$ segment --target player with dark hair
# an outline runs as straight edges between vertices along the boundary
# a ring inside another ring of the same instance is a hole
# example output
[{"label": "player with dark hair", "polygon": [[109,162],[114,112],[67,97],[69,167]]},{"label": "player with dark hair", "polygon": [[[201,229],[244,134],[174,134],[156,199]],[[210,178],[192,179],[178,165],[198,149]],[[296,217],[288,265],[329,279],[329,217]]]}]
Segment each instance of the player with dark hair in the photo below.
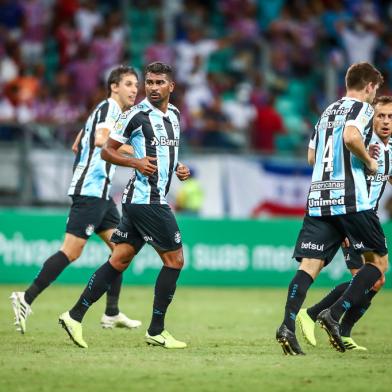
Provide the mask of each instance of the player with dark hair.
[{"label": "player with dark hair", "polygon": [[[367,174],[366,180],[371,204],[374,210],[377,212],[380,200],[384,191],[387,181],[391,182],[392,170],[392,155],[390,149],[390,142],[392,130],[392,96],[381,96],[376,99],[373,105],[375,112],[373,122],[373,135],[369,145],[373,147],[378,159],[378,169],[375,175]],[[372,299],[382,287],[385,282],[384,274],[367,293],[362,303],[358,304],[347,310],[342,318],[340,328],[343,342],[347,350],[360,350],[365,351],[367,347],[359,346],[351,337],[351,331],[354,325],[365,313],[370,306]],[[318,303],[307,309],[301,309],[298,314],[297,319],[302,332],[307,342],[315,347],[316,341],[314,333],[315,322],[318,314],[323,310],[329,307],[339,298],[349,285],[351,281],[347,281],[337,286],[325,297]],[[354,276],[363,265],[363,260],[360,254],[356,252],[352,245],[347,248],[342,248],[347,267]]]},{"label": "player with dark hair", "polygon": [[[81,322],[89,307],[101,297],[107,289],[126,269],[145,243],[152,245],[160,256],[163,266],[156,281],[151,323],[145,336],[145,341],[149,344],[171,349],[186,348],[186,343],[177,340],[165,329],[164,322],[166,311],[173,298],[176,288],[176,283],[184,263],[181,235],[175,218],[166,200],[173,173],[181,180],[186,180],[189,176],[189,169],[184,165],[178,163],[178,154],[180,135],[179,109],[169,103],[170,95],[174,88],[171,66],[156,61],[145,68],[145,85],[146,99],[121,116],[102,151],[103,159],[117,165],[135,168],[135,173],[124,190],[123,199],[123,214],[120,222],[111,239],[116,245],[110,259],[94,273],[80,298],[71,310],[60,315],[59,320],[75,344],[86,349],[88,344],[83,339]],[[118,153],[118,149],[126,142],[130,142],[134,150],[134,157],[126,157]]]},{"label": "player with dark hair", "polygon": [[[11,296],[12,304],[15,315],[15,325],[22,334],[26,332],[26,320],[31,312],[31,306],[36,297],[52,283],[62,272],[68,266],[79,258],[89,238],[95,231],[112,251],[114,246],[110,239],[120,219],[118,211],[112,199],[109,195],[112,180],[116,167],[101,159],[101,150],[121,113],[133,105],[138,91],[138,77],[136,72],[132,67],[121,66],[114,69],[110,74],[107,85],[108,89],[108,98],[99,103],[88,118],[83,129],[79,133],[72,148],[76,154],[73,170],[73,176],[68,193],[72,199],[72,203],[67,221],[65,238],[59,251],[49,257],[44,263],[41,270],[28,289],[24,292],[13,292]],[[108,287],[106,309],[100,324],[105,328],[121,327],[132,328],[140,326],[141,322],[137,320],[132,320],[119,311],[118,303],[122,279],[121,273],[114,282]],[[132,153],[130,146],[124,146],[123,153]]]},{"label": "player with dark hair", "polygon": [[285,354],[294,355],[304,354],[295,336],[295,320],[309,288],[323,267],[332,260],[343,241],[349,240],[355,250],[364,255],[365,263],[355,276],[349,286],[331,307],[324,310],[317,316],[317,320],[327,332],[331,343],[336,350],[344,352],[345,346],[341,338],[339,321],[344,312],[362,302],[366,294],[385,272],[388,265],[388,259],[385,236],[377,216],[371,205],[366,182],[365,167],[371,175],[376,173],[378,168],[377,161],[370,156],[366,148],[370,141],[372,134],[371,129],[374,111],[371,105],[375,97],[378,88],[383,81],[382,74],[369,63],[359,63],[351,65],[346,74],[346,96],[328,106],[318,121],[311,139],[308,151],[308,160],[313,166],[312,182],[308,196],[307,213],[297,240],[293,256],[301,263],[289,286],[283,322],[276,332],[276,337]]}]

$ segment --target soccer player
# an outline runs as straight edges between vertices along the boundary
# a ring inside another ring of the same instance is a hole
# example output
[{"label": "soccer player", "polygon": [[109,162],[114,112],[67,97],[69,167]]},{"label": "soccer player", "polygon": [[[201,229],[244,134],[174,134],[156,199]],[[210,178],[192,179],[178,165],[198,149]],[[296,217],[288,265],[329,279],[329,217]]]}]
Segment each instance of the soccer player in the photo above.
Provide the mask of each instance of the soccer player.
[{"label": "soccer player", "polygon": [[[377,147],[378,169],[375,175],[367,175],[367,185],[372,207],[377,212],[380,199],[384,191],[387,181],[391,181],[392,169],[391,161],[392,157],[390,151],[390,141],[392,130],[392,96],[383,96],[376,98],[374,105],[375,112],[373,122],[373,129],[374,133],[370,142],[370,146]],[[363,302],[351,308],[345,312],[341,322],[341,330],[342,340],[347,350],[367,350],[366,348],[357,344],[351,337],[351,331],[354,325],[364,314],[370,306],[372,298],[375,296],[385,282],[384,274],[366,295]],[[298,314],[297,319],[302,332],[307,342],[315,347],[316,341],[314,333],[314,327],[317,316],[320,312],[333,304],[347,288],[350,282],[345,282],[335,287],[325,298],[318,303],[307,309],[301,309]],[[363,265],[363,261],[361,256],[351,245],[347,248],[342,248],[347,267],[354,276]]]},{"label": "soccer player", "polygon": [[338,321],[345,311],[361,302],[366,294],[387,269],[388,260],[385,236],[377,216],[371,205],[366,183],[365,166],[371,175],[377,172],[378,166],[377,161],[371,157],[366,149],[372,135],[371,128],[374,111],[370,104],[374,99],[378,88],[383,81],[382,74],[369,63],[359,63],[351,65],[346,74],[346,96],[331,104],[322,114],[316,125],[308,152],[308,161],[314,164],[312,178],[307,204],[307,213],[297,240],[293,256],[300,262],[298,270],[289,286],[283,322],[276,332],[276,339],[280,343],[285,354],[296,355],[304,354],[295,336],[295,319],[305,299],[307,291],[323,267],[331,261],[342,243],[348,238],[354,249],[364,255],[365,263],[354,277],[350,285],[331,307],[324,310],[317,316],[317,320],[327,332],[331,343],[336,350],[344,352],[345,347],[340,334],[340,326]]},{"label": "soccer player", "polygon": [[[76,345],[87,349],[87,345],[82,336],[82,320],[89,307],[101,297],[107,289],[129,265],[146,242],[153,246],[163,262],[163,266],[156,280],[151,323],[145,335],[145,341],[149,344],[171,349],[186,348],[186,343],[177,340],[165,329],[164,322],[167,309],[173,298],[176,288],[176,283],[184,263],[181,235],[175,218],[166,200],[166,195],[169,190],[173,171],[181,181],[189,177],[189,169],[184,165],[178,163],[178,153],[180,133],[179,110],[169,103],[170,95],[174,88],[171,66],[159,62],[155,62],[148,65],[145,70],[145,85],[146,99],[121,116],[102,151],[102,157],[109,162],[122,166],[136,168],[135,174],[125,188],[122,201],[123,214],[119,225],[112,236],[112,240],[116,245],[110,259],[94,273],[80,298],[71,310],[60,315],[59,321]],[[134,150],[134,157],[125,157],[117,152],[118,148],[129,140]]]},{"label": "soccer player", "polygon": [[[99,103],[88,118],[83,129],[79,132],[72,149],[77,151],[73,171],[73,176],[68,193],[72,199],[72,203],[67,221],[65,237],[60,250],[48,258],[37,276],[25,292],[13,292],[11,296],[12,304],[15,315],[15,325],[22,334],[26,332],[26,320],[31,312],[31,305],[38,295],[50,285],[62,272],[68,266],[79,258],[89,237],[96,232],[112,251],[114,246],[110,239],[120,219],[118,211],[112,199],[109,195],[112,180],[115,170],[115,166],[101,159],[101,148],[108,138],[109,133],[122,112],[133,105],[138,91],[138,75],[132,67],[120,66],[111,72],[107,82],[108,98]],[[108,288],[106,308],[105,312],[101,319],[101,325],[105,328],[121,327],[132,328],[140,326],[141,322],[137,320],[132,320],[119,311],[118,302],[123,275],[119,274]],[[130,145],[121,152],[129,153]]]}]

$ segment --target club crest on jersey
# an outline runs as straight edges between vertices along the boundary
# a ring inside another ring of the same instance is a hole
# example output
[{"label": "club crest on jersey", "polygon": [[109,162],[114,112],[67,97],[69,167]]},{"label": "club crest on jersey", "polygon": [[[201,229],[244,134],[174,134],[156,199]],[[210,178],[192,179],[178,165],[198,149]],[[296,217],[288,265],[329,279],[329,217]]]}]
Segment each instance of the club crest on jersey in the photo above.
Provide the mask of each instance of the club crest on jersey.
[{"label": "club crest on jersey", "polygon": [[93,224],[89,224],[89,226],[88,224],[85,230],[85,234],[88,236],[91,236],[94,232],[94,230],[95,228]]},{"label": "club crest on jersey", "polygon": [[177,231],[174,235],[174,240],[176,243],[180,243],[181,241],[181,235],[179,231]]}]

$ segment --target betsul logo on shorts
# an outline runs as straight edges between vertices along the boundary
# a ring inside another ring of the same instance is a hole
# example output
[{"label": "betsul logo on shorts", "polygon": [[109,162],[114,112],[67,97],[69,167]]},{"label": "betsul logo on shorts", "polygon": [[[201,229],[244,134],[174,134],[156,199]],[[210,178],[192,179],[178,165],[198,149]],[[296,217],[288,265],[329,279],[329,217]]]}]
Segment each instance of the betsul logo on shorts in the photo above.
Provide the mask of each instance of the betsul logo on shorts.
[{"label": "betsul logo on shorts", "polygon": [[365,247],[362,241],[359,243],[355,243],[353,244],[353,248],[356,249],[356,250],[365,248]]},{"label": "betsul logo on shorts", "polygon": [[162,136],[159,137],[159,139],[155,136],[154,136],[151,141],[151,146],[160,146],[179,147],[179,140],[178,138],[174,139],[170,139],[166,137]]},{"label": "betsul logo on shorts", "polygon": [[86,226],[85,233],[87,236],[91,236],[94,233],[95,227],[93,224],[90,224]]},{"label": "betsul logo on shorts", "polygon": [[313,243],[310,241],[306,243],[302,242],[301,245],[301,249],[307,249],[312,250],[323,251],[324,247],[324,244],[319,244]]},{"label": "betsul logo on shorts", "polygon": [[128,236],[128,232],[123,232],[118,229],[115,229],[114,234],[115,234],[120,237],[126,239]]},{"label": "betsul logo on shorts", "polygon": [[174,240],[176,243],[180,243],[181,241],[181,235],[179,231],[177,231],[174,235]]}]

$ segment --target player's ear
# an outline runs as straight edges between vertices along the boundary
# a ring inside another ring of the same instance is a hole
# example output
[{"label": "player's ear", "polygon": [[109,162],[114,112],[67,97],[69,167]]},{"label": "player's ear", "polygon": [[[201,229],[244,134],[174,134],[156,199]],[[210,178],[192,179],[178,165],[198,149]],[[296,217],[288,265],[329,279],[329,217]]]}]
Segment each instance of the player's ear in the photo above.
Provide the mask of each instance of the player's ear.
[{"label": "player's ear", "polygon": [[170,92],[173,92],[175,85],[174,81],[171,81],[170,84]]},{"label": "player's ear", "polygon": [[110,87],[112,92],[113,92],[117,93],[118,91],[118,87],[120,86],[116,83],[111,83]]}]

